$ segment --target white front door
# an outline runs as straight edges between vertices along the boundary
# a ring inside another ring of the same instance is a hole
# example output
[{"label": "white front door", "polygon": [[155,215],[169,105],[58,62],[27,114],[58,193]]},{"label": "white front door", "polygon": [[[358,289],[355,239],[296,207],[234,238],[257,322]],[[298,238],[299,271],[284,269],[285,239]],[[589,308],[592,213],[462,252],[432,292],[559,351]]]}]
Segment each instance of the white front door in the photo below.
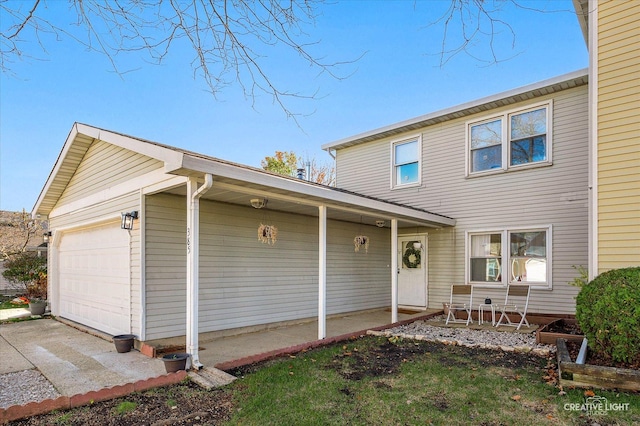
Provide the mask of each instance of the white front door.
[{"label": "white front door", "polygon": [[427,304],[427,239],[425,235],[412,235],[398,237],[398,305],[407,306],[426,308]]}]

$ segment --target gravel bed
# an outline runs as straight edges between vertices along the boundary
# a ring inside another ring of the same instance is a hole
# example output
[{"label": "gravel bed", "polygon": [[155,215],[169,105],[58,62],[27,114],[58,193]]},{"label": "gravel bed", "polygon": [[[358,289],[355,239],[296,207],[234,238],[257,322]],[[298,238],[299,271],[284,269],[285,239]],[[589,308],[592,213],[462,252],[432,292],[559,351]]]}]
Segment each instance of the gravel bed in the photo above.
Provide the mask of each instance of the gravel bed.
[{"label": "gravel bed", "polygon": [[47,379],[37,370],[33,369],[3,374],[0,375],[0,409],[5,409],[13,405],[22,405],[31,402],[37,402],[49,399],[55,399],[61,395]]},{"label": "gravel bed", "polygon": [[532,352],[542,356],[547,356],[556,351],[556,347],[551,345],[536,344],[535,333],[521,333],[505,331],[495,331],[462,327],[440,327],[429,324],[424,321],[416,321],[409,324],[396,327],[379,332],[369,332],[373,334],[433,341],[464,346],[497,349],[507,351]]}]

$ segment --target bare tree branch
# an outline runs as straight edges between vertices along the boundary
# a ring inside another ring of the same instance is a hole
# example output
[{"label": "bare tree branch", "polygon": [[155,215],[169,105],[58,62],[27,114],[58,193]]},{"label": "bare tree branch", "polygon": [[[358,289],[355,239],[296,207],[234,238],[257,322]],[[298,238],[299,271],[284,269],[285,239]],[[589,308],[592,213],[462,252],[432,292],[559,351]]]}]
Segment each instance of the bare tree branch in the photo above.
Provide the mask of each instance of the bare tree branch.
[{"label": "bare tree branch", "polygon": [[[315,22],[317,9],[325,0],[291,0],[284,2],[273,0],[114,0],[106,2],[102,0],[71,0],[71,15],[75,15],[75,22],[52,22],[39,5],[41,0],[35,0],[31,8],[25,10],[24,3],[18,1],[0,0],[0,13],[11,17],[10,21],[2,25],[0,36],[0,67],[4,73],[10,71],[10,64],[23,54],[29,40],[38,39],[40,33],[53,34],[57,39],[69,37],[89,49],[106,56],[112,68],[121,75],[128,71],[119,69],[119,55],[141,53],[152,63],[161,64],[173,50],[189,49],[193,54],[191,64],[195,77],[203,79],[214,96],[227,86],[238,83],[245,96],[255,102],[262,93],[267,95],[294,121],[299,114],[290,110],[289,103],[292,98],[314,99],[317,93],[301,93],[281,88],[285,83],[279,81],[277,73],[269,69],[270,56],[279,48],[294,54],[313,69],[337,79],[347,78],[338,74],[338,66],[354,62],[358,59],[341,62],[326,62],[312,51],[320,41],[310,39],[303,29]],[[45,43],[41,42],[42,51],[46,52]]]},{"label": "bare tree branch", "polygon": [[31,218],[27,212],[23,210],[22,212],[16,212],[0,211],[0,260],[8,259],[14,255],[25,252],[28,246],[42,242],[42,236],[47,227],[47,222]]},{"label": "bare tree branch", "polygon": [[[442,25],[442,35],[439,56],[440,66],[443,66],[456,56],[463,53],[473,58],[477,61],[489,65],[510,59],[519,54],[514,51],[516,44],[516,32],[511,23],[501,18],[508,8],[520,9],[538,13],[575,13],[571,10],[545,10],[529,7],[519,0],[450,0],[449,8],[439,18],[429,24],[429,26]],[[506,40],[510,45],[510,49],[504,49],[498,44]]]}]

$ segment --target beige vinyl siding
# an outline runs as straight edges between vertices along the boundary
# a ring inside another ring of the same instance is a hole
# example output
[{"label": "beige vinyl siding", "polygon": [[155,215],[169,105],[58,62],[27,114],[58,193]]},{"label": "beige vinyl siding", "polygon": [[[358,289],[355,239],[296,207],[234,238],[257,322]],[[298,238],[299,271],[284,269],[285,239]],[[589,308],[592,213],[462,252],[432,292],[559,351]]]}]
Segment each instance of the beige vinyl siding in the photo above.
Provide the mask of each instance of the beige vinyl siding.
[{"label": "beige vinyl siding", "polygon": [[[199,331],[203,332],[223,330],[316,317],[318,304],[318,218],[200,200],[200,222]],[[146,198],[146,283],[147,339],[184,335],[186,312],[186,248],[184,233],[186,226],[186,202],[183,197],[158,194]],[[390,230],[367,226],[363,232],[354,224],[330,221],[328,225],[327,262],[327,312],[330,314],[390,306],[390,285],[389,264]],[[257,240],[257,229],[260,223],[275,224],[279,230],[276,245],[263,244]],[[360,231],[373,238],[369,253],[354,253],[353,238]]]},{"label": "beige vinyl siding", "polygon": [[598,99],[597,128],[598,150],[598,202],[598,274],[610,269],[640,265],[640,107],[640,61],[638,57],[637,46],[640,35],[640,3],[632,1],[603,1],[598,3],[598,55],[597,59],[598,79],[597,95]]},{"label": "beige vinyl siding", "polygon": [[[572,265],[587,266],[588,212],[588,111],[587,86],[572,89],[505,108],[496,109],[495,113],[521,108],[549,99],[553,99],[553,120],[552,165],[532,168],[514,169],[507,172],[465,178],[465,130],[467,122],[493,115],[489,113],[451,121],[422,129],[423,146],[422,159],[422,185],[418,188],[390,190],[390,145],[395,139],[385,139],[337,150],[338,185],[346,189],[426,209],[432,212],[455,218],[457,223],[455,228],[427,229],[429,237],[429,308],[441,307],[441,302],[447,299],[451,283],[465,283],[465,231],[475,231],[553,226],[553,265],[552,290],[534,290],[530,308],[532,312],[551,313],[573,313],[577,289],[567,284],[577,275]],[[497,300],[504,295],[504,289],[482,291],[482,295]]]},{"label": "beige vinyl siding", "polygon": [[95,141],[89,148],[59,200],[57,205],[63,205],[82,198],[101,190],[130,180],[149,172],[163,167],[163,163],[159,161],[120,147],[101,141]]}]

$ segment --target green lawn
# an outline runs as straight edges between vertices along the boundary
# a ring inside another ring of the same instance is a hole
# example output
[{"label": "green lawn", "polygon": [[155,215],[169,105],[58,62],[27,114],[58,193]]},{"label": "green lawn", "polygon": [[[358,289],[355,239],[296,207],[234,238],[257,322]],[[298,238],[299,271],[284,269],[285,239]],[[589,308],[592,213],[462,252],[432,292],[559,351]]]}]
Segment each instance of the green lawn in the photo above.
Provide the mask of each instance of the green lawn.
[{"label": "green lawn", "polygon": [[[239,379],[225,387],[207,390],[187,380],[180,384],[148,390],[66,411],[54,412],[12,423],[17,426],[161,424],[314,426],[319,425],[482,425],[486,426],[511,425],[535,426],[540,425],[640,425],[640,394],[607,392],[579,389],[559,389],[555,383],[555,360],[494,350],[484,350],[426,342],[369,336],[250,366],[233,372]],[[598,413],[586,406],[594,398],[605,398],[607,406],[618,409]]]},{"label": "green lawn", "polygon": [[229,424],[260,425],[425,425],[434,424],[531,425],[550,424],[557,425],[618,424],[623,425],[640,424],[640,394],[595,391],[598,397],[606,398],[609,404],[616,403],[619,410],[600,413],[579,410],[590,393],[577,389],[564,389],[566,394],[553,384],[555,359],[546,359],[533,356],[407,340],[366,337],[343,344],[311,351],[286,359],[275,360],[248,370],[235,372],[240,378],[229,387],[238,408]]}]

